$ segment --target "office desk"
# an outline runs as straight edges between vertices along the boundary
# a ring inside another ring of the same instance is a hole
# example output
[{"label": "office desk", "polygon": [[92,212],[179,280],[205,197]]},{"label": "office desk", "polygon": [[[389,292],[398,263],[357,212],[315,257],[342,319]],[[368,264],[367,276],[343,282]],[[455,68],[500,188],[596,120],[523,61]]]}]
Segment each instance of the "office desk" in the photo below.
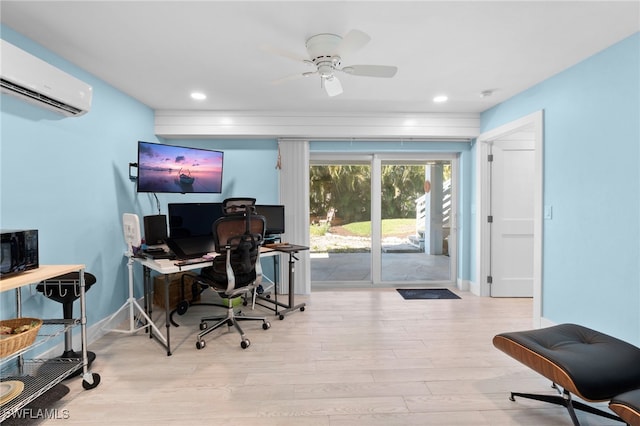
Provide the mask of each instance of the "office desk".
[{"label": "office desk", "polygon": [[170,307],[169,294],[170,280],[169,275],[175,273],[203,268],[212,265],[212,261],[180,266],[175,264],[177,260],[163,259],[154,259],[143,257],[133,257],[134,262],[141,264],[143,268],[144,300],[144,310],[151,319],[153,302],[151,297],[153,287],[151,281],[151,272],[152,270],[165,276],[165,323],[166,331],[165,336],[156,336],[153,331],[153,327],[149,327],[149,337],[154,338],[167,349],[167,356],[171,356],[170,325]]},{"label": "office desk", "polygon": [[[288,303],[286,304],[278,301],[277,297],[278,293],[277,282],[276,284],[274,300],[260,295],[256,296],[259,301],[255,303],[274,311],[276,316],[278,316],[280,320],[283,320],[285,314],[297,310],[304,311],[305,309],[306,303],[295,304],[295,261],[298,260],[295,256],[299,251],[309,250],[309,247],[291,244],[273,244],[266,247],[282,254],[288,254],[289,257],[288,262]],[[272,305],[271,307],[260,302],[266,302]],[[279,311],[278,307],[285,308]]]},{"label": "office desk", "polygon": [[[213,265],[212,261],[202,262],[179,266],[176,264],[177,260],[163,259],[153,259],[142,257],[134,257],[133,261],[143,266],[144,300],[144,309],[151,318],[153,304],[151,295],[153,287],[151,280],[151,270],[164,275],[165,291],[165,319],[166,335],[155,336],[152,327],[148,328],[150,338],[154,338],[166,348],[167,356],[171,356],[170,327],[171,329],[170,313],[171,309],[169,300],[170,274],[204,268]],[[277,301],[277,287],[275,291],[275,300],[260,297],[261,300],[271,303],[274,307],[261,305],[275,311],[282,320],[285,313],[299,309],[303,312],[305,303],[294,305],[294,278],[295,270],[294,266],[295,254],[303,250],[307,251],[308,247],[287,244],[270,247],[261,247],[260,254],[261,258],[283,254],[289,254],[289,303],[285,304]],[[279,311],[278,307],[285,308]]]}]

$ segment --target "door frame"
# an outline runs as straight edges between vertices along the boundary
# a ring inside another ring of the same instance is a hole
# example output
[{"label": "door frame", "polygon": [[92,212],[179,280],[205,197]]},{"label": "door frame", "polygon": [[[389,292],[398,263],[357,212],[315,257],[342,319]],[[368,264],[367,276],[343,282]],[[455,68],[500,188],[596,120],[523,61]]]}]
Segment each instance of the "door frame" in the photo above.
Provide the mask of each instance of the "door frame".
[{"label": "door frame", "polygon": [[541,327],[542,306],[541,301],[542,294],[543,216],[543,174],[544,114],[541,110],[481,134],[477,139],[476,162],[476,252],[477,256],[475,276],[477,281],[471,285],[471,291],[480,296],[490,296],[490,285],[487,281],[490,269],[490,226],[487,220],[490,206],[490,193],[489,164],[487,158],[490,143],[526,129],[533,131],[535,151],[534,158],[534,193],[533,280],[533,327]]},{"label": "door frame", "polygon": [[[451,165],[451,209],[449,243],[449,281],[431,281],[432,284],[455,285],[459,288],[458,281],[458,218],[459,154],[455,153],[380,153],[375,155],[373,159],[372,180],[374,170],[380,177],[382,165],[393,162],[404,164],[424,165],[424,161],[437,160],[449,161]],[[372,188],[372,201],[374,201],[373,212],[378,225],[381,219],[381,187]],[[375,268],[371,271],[375,283],[386,285],[399,285],[412,284],[412,282],[404,282],[382,281],[381,276],[381,261],[374,263]],[[381,229],[377,227],[375,252],[372,245],[372,253],[380,258],[381,252]],[[372,239],[374,234],[372,229]]]},{"label": "door frame", "polygon": [[[450,277],[448,281],[432,281],[428,283],[447,285],[458,285],[458,216],[459,154],[446,152],[428,152],[398,153],[384,152],[362,153],[335,153],[320,152],[316,153],[310,153],[308,167],[327,163],[338,164],[365,164],[371,166],[371,178],[372,182],[371,193],[371,219],[372,225],[379,225],[381,218],[381,188],[377,187],[374,183],[380,178],[382,163],[397,161],[406,164],[413,164],[420,165],[429,160],[446,160],[451,162],[452,184],[452,212],[450,222],[449,248],[451,253],[450,260]],[[379,226],[372,226],[370,268],[371,266],[371,281],[349,281],[347,287],[372,286],[386,286],[391,287],[399,285],[417,284],[413,282],[406,282],[382,281],[380,256],[381,252],[381,232]],[[313,282],[314,286],[322,288],[345,288],[345,281]]]}]

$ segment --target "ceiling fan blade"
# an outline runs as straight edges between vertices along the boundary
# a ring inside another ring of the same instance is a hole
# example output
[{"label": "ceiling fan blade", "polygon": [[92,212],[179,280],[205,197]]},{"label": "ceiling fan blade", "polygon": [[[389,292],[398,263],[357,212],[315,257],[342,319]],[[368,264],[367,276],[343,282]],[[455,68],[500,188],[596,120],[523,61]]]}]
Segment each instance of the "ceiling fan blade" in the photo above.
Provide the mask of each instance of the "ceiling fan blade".
[{"label": "ceiling fan blade", "polygon": [[336,50],[336,54],[341,57],[348,56],[349,54],[358,50],[368,43],[372,39],[367,34],[359,30],[354,29],[345,35],[342,39]]},{"label": "ceiling fan blade", "polygon": [[299,73],[287,76],[274,80],[269,83],[272,85],[279,85],[289,81],[296,80],[306,76],[302,73]]},{"label": "ceiling fan blade", "polygon": [[396,73],[398,68],[394,66],[374,65],[354,65],[350,66],[342,67],[341,71],[350,74],[360,76],[380,77],[385,78],[389,78],[394,77]]},{"label": "ceiling fan blade", "polygon": [[304,56],[282,49],[277,48],[269,45],[261,45],[261,49],[266,52],[294,60],[294,61],[305,62],[310,62],[308,58]]},{"label": "ceiling fan blade", "polygon": [[337,96],[343,92],[342,86],[340,82],[337,77],[333,76],[327,78],[323,78],[323,81],[325,90],[330,97]]}]

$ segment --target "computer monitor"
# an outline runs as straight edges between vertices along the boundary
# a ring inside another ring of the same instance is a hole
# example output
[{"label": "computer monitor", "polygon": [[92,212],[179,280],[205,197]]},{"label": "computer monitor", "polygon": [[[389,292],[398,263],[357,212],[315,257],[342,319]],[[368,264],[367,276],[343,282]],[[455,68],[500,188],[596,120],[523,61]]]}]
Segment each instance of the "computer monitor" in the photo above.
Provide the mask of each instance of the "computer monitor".
[{"label": "computer monitor", "polygon": [[214,221],[223,216],[222,203],[168,203],[169,227],[169,238],[178,238],[204,236],[212,236],[212,225]]},{"label": "computer monitor", "polygon": [[270,236],[277,235],[285,233],[285,209],[284,205],[260,205],[256,204],[256,214],[264,216],[266,220],[266,224],[265,235]]}]

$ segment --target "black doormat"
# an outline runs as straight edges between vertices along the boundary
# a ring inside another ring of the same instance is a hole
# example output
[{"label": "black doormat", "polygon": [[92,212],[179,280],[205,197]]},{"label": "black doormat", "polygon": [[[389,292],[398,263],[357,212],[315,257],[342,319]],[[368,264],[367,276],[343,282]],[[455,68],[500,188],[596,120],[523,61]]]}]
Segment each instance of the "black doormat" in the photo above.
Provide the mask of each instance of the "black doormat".
[{"label": "black doormat", "polygon": [[460,297],[454,293],[447,289],[397,289],[404,299],[408,300],[415,299],[460,299]]}]

